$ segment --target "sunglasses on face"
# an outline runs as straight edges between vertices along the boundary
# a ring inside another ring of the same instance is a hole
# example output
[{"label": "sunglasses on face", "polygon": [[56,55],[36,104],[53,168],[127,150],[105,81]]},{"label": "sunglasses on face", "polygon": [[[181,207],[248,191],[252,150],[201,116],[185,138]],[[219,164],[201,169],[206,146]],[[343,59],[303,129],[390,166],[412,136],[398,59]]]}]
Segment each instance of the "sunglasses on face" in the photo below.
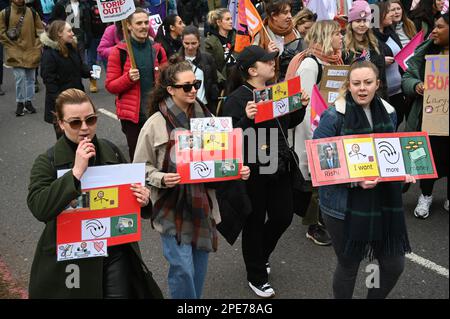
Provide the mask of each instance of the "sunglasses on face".
[{"label": "sunglasses on face", "polygon": [[185,84],[175,84],[171,85],[172,87],[177,88],[183,88],[183,91],[187,93],[190,92],[191,92],[193,86],[196,90],[199,90],[201,86],[202,82],[201,80],[196,80],[194,83],[190,84],[191,83]]},{"label": "sunglasses on face", "polygon": [[81,128],[83,122],[85,122],[87,126],[94,126],[97,122],[97,115],[93,115],[88,117],[83,120],[79,119],[76,119],[69,121],[63,119],[63,121],[67,123],[72,129],[77,130]]}]

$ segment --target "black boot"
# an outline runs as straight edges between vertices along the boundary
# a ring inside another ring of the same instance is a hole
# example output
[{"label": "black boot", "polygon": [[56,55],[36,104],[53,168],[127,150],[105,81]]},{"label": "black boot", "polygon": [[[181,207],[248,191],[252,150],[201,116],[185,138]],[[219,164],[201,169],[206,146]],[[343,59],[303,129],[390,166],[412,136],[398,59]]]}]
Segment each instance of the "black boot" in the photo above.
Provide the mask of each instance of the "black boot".
[{"label": "black boot", "polygon": [[33,106],[31,102],[32,101],[26,101],[25,104],[25,111],[27,111],[29,113],[36,113],[36,109]]},{"label": "black boot", "polygon": [[24,104],[23,102],[19,102],[17,103],[16,116],[23,116],[25,115],[24,110]]}]

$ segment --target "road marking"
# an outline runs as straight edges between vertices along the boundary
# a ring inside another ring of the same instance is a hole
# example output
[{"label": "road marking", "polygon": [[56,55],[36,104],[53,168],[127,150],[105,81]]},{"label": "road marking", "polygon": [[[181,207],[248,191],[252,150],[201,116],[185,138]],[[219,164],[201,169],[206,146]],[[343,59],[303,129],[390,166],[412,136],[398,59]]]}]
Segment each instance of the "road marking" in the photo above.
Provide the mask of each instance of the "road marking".
[{"label": "road marking", "polygon": [[113,119],[118,120],[117,115],[103,108],[99,108],[98,111],[98,112],[102,113],[107,116]]},{"label": "road marking", "polygon": [[417,264],[433,271],[447,278],[449,278],[449,270],[431,261],[424,258],[413,253],[411,253],[404,256],[413,262]]}]

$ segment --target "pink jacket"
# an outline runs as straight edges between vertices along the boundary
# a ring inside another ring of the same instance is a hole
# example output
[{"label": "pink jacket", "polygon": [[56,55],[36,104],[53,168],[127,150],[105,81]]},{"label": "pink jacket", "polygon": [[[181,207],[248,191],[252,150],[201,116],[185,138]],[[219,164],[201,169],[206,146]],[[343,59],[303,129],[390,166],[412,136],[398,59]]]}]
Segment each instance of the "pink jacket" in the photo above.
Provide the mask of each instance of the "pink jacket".
[{"label": "pink jacket", "polygon": [[98,55],[104,60],[108,60],[109,55],[114,46],[120,42],[120,40],[116,32],[116,27],[113,23],[113,25],[108,26],[105,30],[98,47],[97,50]]},{"label": "pink jacket", "polygon": [[[121,40],[118,36],[116,30],[116,26],[113,24],[106,28],[102,37],[99,45],[97,49],[97,53],[102,59],[107,61],[110,53],[113,47],[117,44],[121,42]],[[149,36],[153,38],[154,40],[155,34],[152,28],[150,26],[149,31]]]}]

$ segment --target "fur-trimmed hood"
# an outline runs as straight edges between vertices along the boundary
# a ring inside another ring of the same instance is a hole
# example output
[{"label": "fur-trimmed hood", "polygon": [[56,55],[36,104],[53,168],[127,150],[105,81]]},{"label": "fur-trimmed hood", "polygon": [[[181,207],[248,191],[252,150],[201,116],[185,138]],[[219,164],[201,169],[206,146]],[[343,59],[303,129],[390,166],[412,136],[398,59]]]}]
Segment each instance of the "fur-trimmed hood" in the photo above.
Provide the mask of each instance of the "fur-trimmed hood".
[{"label": "fur-trimmed hood", "polygon": [[[59,51],[59,47],[57,42],[50,39],[48,34],[47,32],[43,32],[40,36],[40,40],[43,45],[56,50]],[[75,36],[74,37],[74,42],[77,43],[77,40]]]}]

